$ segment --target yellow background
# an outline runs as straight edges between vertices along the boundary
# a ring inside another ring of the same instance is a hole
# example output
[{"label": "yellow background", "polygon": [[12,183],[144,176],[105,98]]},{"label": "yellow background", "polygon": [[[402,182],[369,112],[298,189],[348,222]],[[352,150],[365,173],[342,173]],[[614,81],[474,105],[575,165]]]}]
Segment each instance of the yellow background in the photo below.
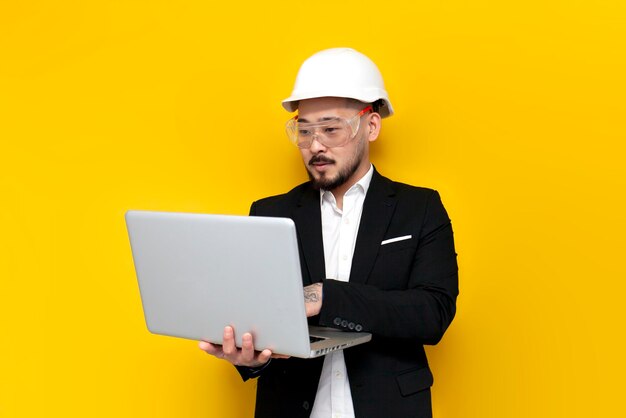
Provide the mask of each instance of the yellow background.
[{"label": "yellow background", "polygon": [[435,376],[433,401],[436,417],[624,417],[624,310],[625,187],[626,7],[622,0],[422,1],[213,2],[209,1],[0,1],[0,417],[123,417],[240,417],[252,414],[255,382],[242,384],[233,369],[201,353],[194,342],[150,335],[145,328],[123,216],[128,209],[245,214],[252,200],[285,191],[306,178],[297,152],[287,141],[282,126],[289,115],[278,104],[290,92],[299,64],[312,53],[328,47],[351,46],[369,55],[381,68],[397,114],[384,122],[382,137],[373,145],[373,159],[380,172],[397,180],[438,189],[454,223],[462,283],[457,317],[440,345],[427,348]]}]

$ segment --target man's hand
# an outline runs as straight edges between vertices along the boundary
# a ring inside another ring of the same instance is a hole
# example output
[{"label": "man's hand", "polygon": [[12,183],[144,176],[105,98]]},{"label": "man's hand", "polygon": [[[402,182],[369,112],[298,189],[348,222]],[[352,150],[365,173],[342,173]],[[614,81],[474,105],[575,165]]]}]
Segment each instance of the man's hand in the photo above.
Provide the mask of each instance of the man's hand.
[{"label": "man's hand", "polygon": [[214,344],[204,341],[199,341],[199,348],[207,353],[216,357],[227,361],[234,365],[250,367],[258,367],[268,362],[270,358],[288,358],[288,356],[274,354],[268,349],[258,352],[254,350],[252,335],[248,333],[243,334],[242,339],[242,349],[237,348],[235,342],[234,331],[232,327],[228,326],[224,328],[223,341],[223,345]]},{"label": "man's hand", "polygon": [[307,317],[318,315],[321,309],[322,305],[322,293],[323,283],[316,283],[311,285],[304,287],[304,297],[306,312]]}]

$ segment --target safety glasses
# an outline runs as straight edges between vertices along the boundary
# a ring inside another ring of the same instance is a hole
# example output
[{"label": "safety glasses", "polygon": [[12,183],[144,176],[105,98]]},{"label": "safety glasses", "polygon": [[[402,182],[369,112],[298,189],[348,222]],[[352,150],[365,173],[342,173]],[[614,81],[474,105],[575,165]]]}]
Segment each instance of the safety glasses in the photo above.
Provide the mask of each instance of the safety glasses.
[{"label": "safety glasses", "polygon": [[311,147],[313,140],[317,140],[319,143],[328,148],[340,147],[345,145],[356,136],[359,129],[361,116],[372,110],[372,106],[370,104],[350,119],[338,118],[334,118],[314,123],[299,123],[297,115],[287,121],[286,126],[286,131],[288,136],[292,143],[301,149],[307,149]]}]

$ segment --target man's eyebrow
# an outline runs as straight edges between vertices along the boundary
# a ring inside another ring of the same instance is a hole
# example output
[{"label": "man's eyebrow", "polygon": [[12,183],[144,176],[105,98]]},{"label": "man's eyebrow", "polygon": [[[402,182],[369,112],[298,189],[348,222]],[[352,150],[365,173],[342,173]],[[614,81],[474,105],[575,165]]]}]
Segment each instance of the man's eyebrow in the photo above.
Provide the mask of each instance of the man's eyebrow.
[{"label": "man's eyebrow", "polygon": [[[326,121],[333,120],[337,119],[337,117],[333,117],[327,116],[325,117],[319,118],[317,122],[322,122]],[[306,119],[298,117],[298,122],[301,123],[313,123],[315,122],[311,122]]]}]

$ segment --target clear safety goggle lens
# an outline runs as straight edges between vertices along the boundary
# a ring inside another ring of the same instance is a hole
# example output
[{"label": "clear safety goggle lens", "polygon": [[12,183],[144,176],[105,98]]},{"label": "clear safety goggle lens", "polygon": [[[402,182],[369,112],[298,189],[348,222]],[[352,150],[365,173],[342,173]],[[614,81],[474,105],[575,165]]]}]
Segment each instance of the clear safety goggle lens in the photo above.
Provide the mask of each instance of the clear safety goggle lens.
[{"label": "clear safety goggle lens", "polygon": [[355,137],[360,125],[360,117],[373,108],[371,106],[367,106],[351,119],[336,118],[316,123],[302,123],[298,122],[298,115],[290,119],[286,125],[286,131],[289,138],[294,144],[300,148],[310,148],[314,139],[326,147],[330,148],[343,146]]}]

